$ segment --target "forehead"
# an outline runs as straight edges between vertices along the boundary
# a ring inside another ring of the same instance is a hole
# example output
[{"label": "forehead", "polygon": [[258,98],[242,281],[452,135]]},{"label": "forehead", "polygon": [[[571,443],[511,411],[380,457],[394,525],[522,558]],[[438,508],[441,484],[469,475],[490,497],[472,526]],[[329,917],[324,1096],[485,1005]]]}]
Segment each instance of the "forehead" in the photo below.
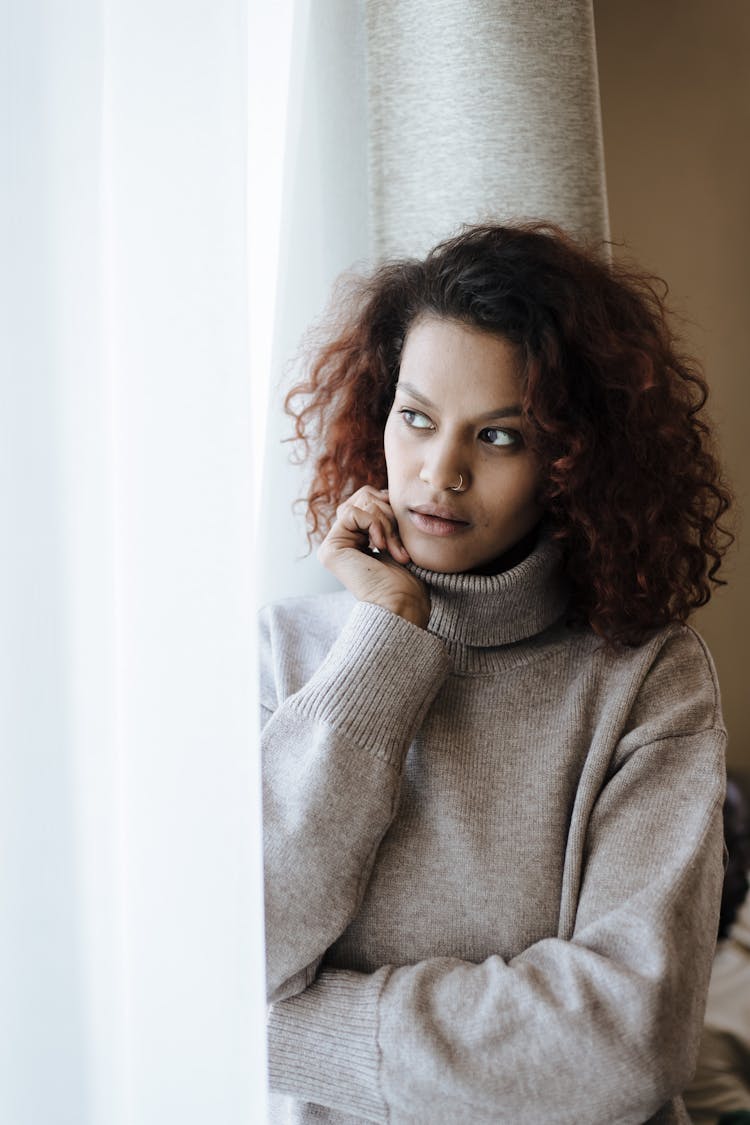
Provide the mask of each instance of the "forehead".
[{"label": "forehead", "polygon": [[504,337],[492,334],[454,320],[429,316],[418,319],[409,330],[402,351],[399,379],[406,382],[432,399],[436,395],[455,399],[458,392],[461,401],[475,409],[478,403],[489,409],[501,406],[509,399],[517,399],[521,386],[519,353],[516,345]]}]

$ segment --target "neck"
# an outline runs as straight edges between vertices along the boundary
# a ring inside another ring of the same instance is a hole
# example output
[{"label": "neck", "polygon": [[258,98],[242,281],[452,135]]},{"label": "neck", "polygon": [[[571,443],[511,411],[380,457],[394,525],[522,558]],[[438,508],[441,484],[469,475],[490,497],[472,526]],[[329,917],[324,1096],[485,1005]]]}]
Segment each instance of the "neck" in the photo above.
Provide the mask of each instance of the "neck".
[{"label": "neck", "polygon": [[520,540],[500,556],[466,573],[478,575],[497,575],[511,569],[528,557],[536,546],[539,536],[539,525],[537,524]]},{"label": "neck", "polygon": [[[407,568],[425,583],[429,592],[432,606],[428,628],[437,635],[464,645],[484,647],[507,645],[540,633],[560,618],[568,602],[568,584],[562,572],[559,546],[544,531],[540,531],[533,545],[526,539],[527,554],[518,561],[510,564],[510,551],[503,556],[503,568],[491,573],[441,574],[408,564]],[[514,550],[524,554],[520,542]]]}]

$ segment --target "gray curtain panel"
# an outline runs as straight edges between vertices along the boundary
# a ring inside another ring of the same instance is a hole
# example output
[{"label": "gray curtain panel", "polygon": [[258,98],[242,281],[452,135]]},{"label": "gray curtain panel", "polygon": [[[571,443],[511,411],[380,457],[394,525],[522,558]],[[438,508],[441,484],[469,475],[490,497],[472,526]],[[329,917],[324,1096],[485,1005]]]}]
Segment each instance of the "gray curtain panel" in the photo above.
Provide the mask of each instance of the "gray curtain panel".
[{"label": "gray curtain panel", "polygon": [[597,243],[609,237],[593,13],[589,0],[365,0],[368,87],[369,189],[371,232],[375,257],[420,253],[465,222],[495,219],[551,218],[574,234]]}]

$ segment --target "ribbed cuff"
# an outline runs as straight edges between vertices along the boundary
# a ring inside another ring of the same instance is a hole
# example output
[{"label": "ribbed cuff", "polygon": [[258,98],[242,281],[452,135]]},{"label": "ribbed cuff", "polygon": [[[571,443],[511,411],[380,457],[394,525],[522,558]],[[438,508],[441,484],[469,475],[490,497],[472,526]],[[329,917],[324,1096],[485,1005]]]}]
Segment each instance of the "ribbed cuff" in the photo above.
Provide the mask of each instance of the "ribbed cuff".
[{"label": "ribbed cuff", "polygon": [[388,610],[370,603],[358,602],[326,659],[314,676],[294,697],[294,706],[310,718],[335,726],[355,743],[399,765],[437,692],[448,674],[450,662],[445,644],[442,640]]},{"label": "ribbed cuff", "polygon": [[370,975],[341,970],[323,971],[315,982],[301,994],[275,1004],[271,1009],[268,1026],[269,1079],[271,1088],[300,1100],[330,1107],[380,1123],[388,1121],[388,1111],[379,1086],[379,1053],[377,1043],[377,1005],[382,988],[391,970],[386,967]]}]

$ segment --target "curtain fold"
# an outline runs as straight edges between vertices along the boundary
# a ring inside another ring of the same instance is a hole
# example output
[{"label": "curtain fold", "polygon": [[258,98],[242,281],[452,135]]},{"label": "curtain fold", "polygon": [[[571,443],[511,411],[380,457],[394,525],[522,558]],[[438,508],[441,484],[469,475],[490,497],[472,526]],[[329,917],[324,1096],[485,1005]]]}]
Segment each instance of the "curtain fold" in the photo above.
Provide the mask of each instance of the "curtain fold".
[{"label": "curtain fold", "polygon": [[6,539],[0,562],[3,634],[1,864],[3,909],[0,943],[0,1119],[18,1125],[163,1125],[164,1121],[240,1123],[262,1114],[264,1084],[259,801],[257,792],[250,393],[247,374],[247,23],[241,0],[211,6],[198,0],[77,0],[62,7],[42,0],[10,2],[4,27],[6,68],[4,215],[3,517]]},{"label": "curtain fold", "polygon": [[506,0],[366,0],[368,81],[370,200],[374,252],[378,257],[421,253],[465,222],[552,218],[574,234],[599,242],[609,236],[592,0],[567,0],[559,5]]},{"label": "curtain fold", "polygon": [[284,392],[292,378],[304,335],[329,303],[332,285],[339,274],[357,264],[368,265],[371,244],[368,211],[366,63],[363,0],[299,0],[293,5],[278,271],[269,381],[270,394],[260,522],[259,595],[261,603],[311,589],[335,589],[336,584],[308,553],[301,520],[294,519],[292,505],[304,490],[304,474],[289,465],[290,446],[281,442],[290,434],[290,422],[281,409]]}]

